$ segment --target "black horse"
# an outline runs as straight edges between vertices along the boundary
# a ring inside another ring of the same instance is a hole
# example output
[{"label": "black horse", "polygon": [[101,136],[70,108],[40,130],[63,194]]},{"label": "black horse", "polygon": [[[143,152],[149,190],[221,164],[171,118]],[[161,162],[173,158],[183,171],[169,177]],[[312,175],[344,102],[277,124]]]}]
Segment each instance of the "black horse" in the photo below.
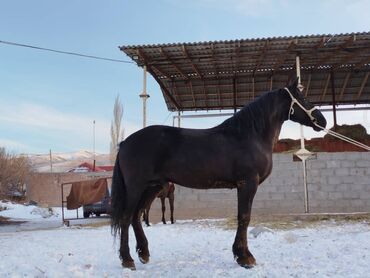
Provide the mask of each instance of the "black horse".
[{"label": "black horse", "polygon": [[121,142],[113,173],[111,226],[114,234],[120,233],[121,239],[119,252],[123,267],[135,269],[135,265],[129,251],[128,236],[129,225],[132,224],[136,239],[138,256],[142,263],[147,263],[149,259],[148,241],[143,231],[140,219],[141,212],[148,200],[152,199],[162,189],[163,185],[170,181],[186,187],[202,189],[221,188],[237,188],[238,204],[238,226],[232,250],[238,264],[247,268],[251,267],[257,263],[248,248],[246,233],[250,220],[252,204],[257,188],[269,175],[272,169],[272,153],[274,144],[278,138],[283,122],[289,119],[312,128],[317,131],[322,130],[317,126],[326,127],[326,121],[321,112],[305,99],[297,87],[298,79],[288,87],[265,93],[219,125],[209,129],[189,129],[164,126],[149,126],[129,136],[125,141]]}]

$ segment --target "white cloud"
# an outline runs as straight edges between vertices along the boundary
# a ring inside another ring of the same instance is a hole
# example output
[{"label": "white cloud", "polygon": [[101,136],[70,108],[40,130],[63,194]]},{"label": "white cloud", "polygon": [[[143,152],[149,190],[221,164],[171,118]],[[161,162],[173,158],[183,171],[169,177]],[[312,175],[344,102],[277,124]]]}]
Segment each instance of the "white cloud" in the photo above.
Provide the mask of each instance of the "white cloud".
[{"label": "white cloud", "polygon": [[[55,138],[50,143],[50,148],[54,145],[63,145],[65,142],[67,149],[81,149],[92,148],[93,144],[93,120],[95,120],[95,139],[96,151],[105,152],[109,151],[110,133],[111,121],[101,118],[94,118],[75,113],[67,113],[48,107],[31,103],[24,103],[14,104],[5,104],[0,111],[0,126],[19,131],[23,129],[27,129],[27,140],[40,134],[43,133],[44,137]],[[20,140],[0,139],[7,148],[25,150],[33,149],[19,142]],[[141,128],[133,122],[124,122],[125,134],[126,138],[130,134]],[[20,139],[24,140],[23,135]],[[75,147],[71,146],[76,143]],[[45,146],[46,150],[49,146]]]}]

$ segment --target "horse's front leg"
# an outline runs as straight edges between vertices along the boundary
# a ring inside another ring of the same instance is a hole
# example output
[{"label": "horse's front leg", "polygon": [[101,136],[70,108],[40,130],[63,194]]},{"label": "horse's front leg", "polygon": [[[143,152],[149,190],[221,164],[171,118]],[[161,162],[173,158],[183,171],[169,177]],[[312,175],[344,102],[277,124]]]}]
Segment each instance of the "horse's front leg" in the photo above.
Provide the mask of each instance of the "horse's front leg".
[{"label": "horse's front leg", "polygon": [[166,224],[165,215],[165,208],[166,210],[165,205],[165,197],[162,197],[160,198],[161,200],[162,216],[162,223],[165,224]]},{"label": "horse's front leg", "polygon": [[236,235],[235,240],[233,246],[233,253],[236,260],[239,265],[243,267],[249,268],[253,267],[256,263],[255,259],[251,253],[248,248],[247,239],[247,230],[250,220],[252,204],[258,185],[258,176],[246,180],[238,183],[237,187],[238,199],[238,226]]}]

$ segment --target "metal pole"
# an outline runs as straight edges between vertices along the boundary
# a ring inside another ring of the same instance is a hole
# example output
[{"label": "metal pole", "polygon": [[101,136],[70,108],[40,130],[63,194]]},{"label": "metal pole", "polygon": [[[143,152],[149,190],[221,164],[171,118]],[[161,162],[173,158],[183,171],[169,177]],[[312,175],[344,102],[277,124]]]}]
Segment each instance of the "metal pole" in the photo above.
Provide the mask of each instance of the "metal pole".
[{"label": "metal pole", "polygon": [[140,98],[142,98],[143,102],[143,128],[146,127],[146,119],[147,115],[146,110],[146,102],[149,97],[150,97],[147,93],[147,68],[145,65],[143,68],[143,91],[141,95],[140,93]]},{"label": "metal pole", "polygon": [[[306,159],[308,158],[307,156],[303,156],[302,158],[301,156],[302,161],[303,173],[304,191],[304,199],[305,209],[305,213],[308,213],[309,211],[308,192],[307,180],[307,176]],[[301,138],[301,148],[302,150],[305,149],[305,148],[303,125],[300,126]]]},{"label": "metal pole", "polygon": [[52,159],[52,155],[51,148],[49,152],[50,166],[50,171],[52,174],[53,170]]},{"label": "metal pole", "polygon": [[[302,162],[303,172],[304,194],[304,199],[305,213],[308,213],[309,211],[308,193],[307,178],[306,159],[309,158],[305,156],[301,158]],[[298,54],[296,57],[296,74],[298,78],[298,88],[300,89],[301,85],[301,81],[300,62],[300,58]],[[300,125],[301,141],[301,150],[305,150],[304,134],[303,129],[303,125]]]},{"label": "metal pole", "polygon": [[181,113],[182,112],[178,111],[178,127],[181,127]]},{"label": "metal pole", "polygon": [[296,74],[298,78],[298,85],[301,85],[301,80],[300,65],[300,58],[297,54],[296,59]]},{"label": "metal pole", "polygon": [[64,186],[62,183],[61,188],[61,192],[62,206],[62,219],[64,225],[64,193],[63,186]]},{"label": "metal pole", "polygon": [[334,131],[336,131],[337,124],[336,109],[336,102],[335,95],[334,78],[334,73],[332,69],[330,76],[331,78],[331,84],[332,96],[333,106],[332,104],[333,110],[334,127]]},{"label": "metal pole", "polygon": [[95,120],[93,120],[93,172],[95,172],[96,161],[95,146]]}]

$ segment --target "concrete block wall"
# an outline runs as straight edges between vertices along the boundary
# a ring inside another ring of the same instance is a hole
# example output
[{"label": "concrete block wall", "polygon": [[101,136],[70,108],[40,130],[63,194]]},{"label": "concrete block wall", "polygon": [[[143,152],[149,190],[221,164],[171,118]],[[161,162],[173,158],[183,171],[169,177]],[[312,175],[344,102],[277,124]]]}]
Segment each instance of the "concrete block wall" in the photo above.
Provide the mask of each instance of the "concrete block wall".
[{"label": "concrete block wall", "polygon": [[317,160],[308,161],[307,168],[308,177],[309,199],[311,210],[315,212],[370,212],[370,152],[344,152],[342,153],[317,153]]},{"label": "concrete block wall", "polygon": [[[342,153],[317,153],[316,159],[307,160],[307,176],[309,196],[309,204],[310,212],[335,212],[339,213],[346,212],[370,212],[370,152],[344,152]],[[269,178],[260,185],[255,197],[253,205],[253,214],[286,213],[304,213],[304,191],[302,162],[293,160],[292,154],[273,154],[273,169]],[[175,197],[175,218],[233,217],[237,212],[237,190],[222,189],[206,190],[197,190],[176,186]],[[160,214],[160,201],[156,200],[153,205],[151,213],[156,217]],[[167,215],[169,215],[169,208],[168,201],[166,201]]]},{"label": "concrete block wall", "polygon": [[[370,212],[370,152],[344,152],[342,153],[318,153],[316,159],[307,161],[307,172],[310,212]],[[304,195],[302,163],[293,161],[292,154],[273,154],[273,169],[269,178],[261,184],[254,199],[253,208],[253,214],[292,213],[304,213]],[[176,186],[175,197],[175,218],[182,219],[224,217],[234,217],[237,213],[237,191],[228,189],[199,190]],[[59,206],[61,202],[60,183],[70,181],[92,178],[86,174],[60,173],[62,174],[37,174],[32,177],[27,188],[28,198],[46,205]],[[153,204],[150,213],[152,222],[160,221],[161,206],[158,198]],[[169,205],[166,199],[167,219],[169,219]]]}]

